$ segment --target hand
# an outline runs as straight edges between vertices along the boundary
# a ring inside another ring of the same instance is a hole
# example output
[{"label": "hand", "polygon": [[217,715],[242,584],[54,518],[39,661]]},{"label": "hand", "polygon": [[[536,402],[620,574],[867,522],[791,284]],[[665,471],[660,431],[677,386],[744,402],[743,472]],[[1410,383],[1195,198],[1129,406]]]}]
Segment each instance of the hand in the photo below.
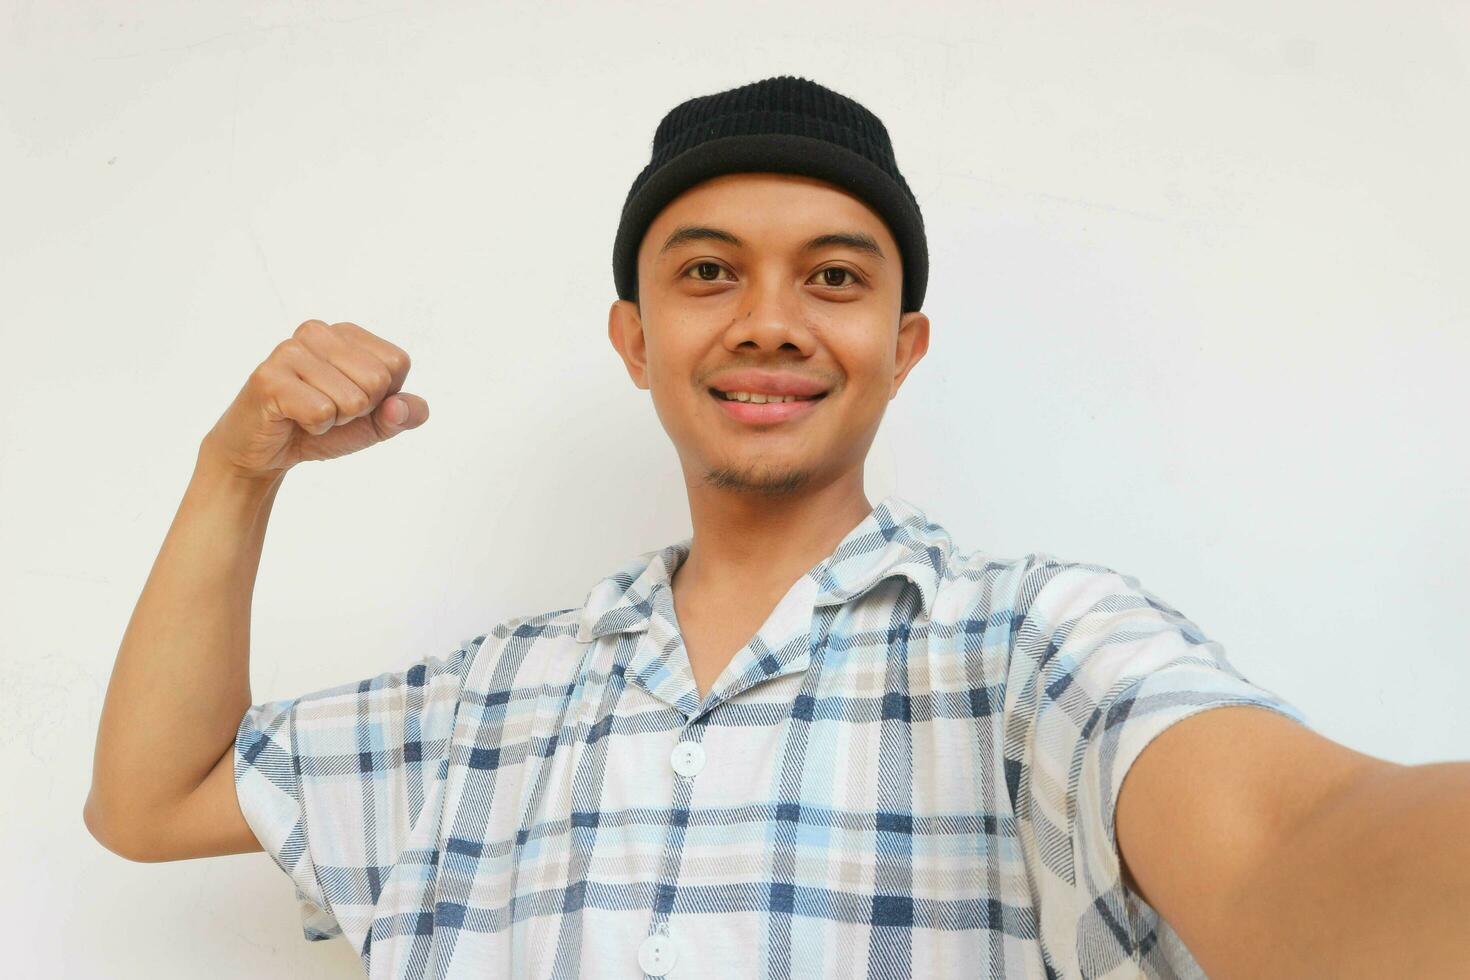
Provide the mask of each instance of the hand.
[{"label": "hand", "polygon": [[400,391],[411,365],[405,351],[351,322],[330,324],[315,319],[303,322],[251,374],[236,397],[209,432],[200,448],[242,476],[271,481],[302,460],[325,460],[344,456],[388,439],[406,429],[419,427],[429,416],[424,398]]}]

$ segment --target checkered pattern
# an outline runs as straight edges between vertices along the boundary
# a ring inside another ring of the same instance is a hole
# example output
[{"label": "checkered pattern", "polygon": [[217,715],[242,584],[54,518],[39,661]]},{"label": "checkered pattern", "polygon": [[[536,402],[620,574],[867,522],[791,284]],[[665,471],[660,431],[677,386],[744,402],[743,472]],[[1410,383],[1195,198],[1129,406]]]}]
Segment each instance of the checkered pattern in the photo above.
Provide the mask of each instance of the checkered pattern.
[{"label": "checkered pattern", "polygon": [[240,805],[265,849],[294,883],[307,939],[346,936],[371,977],[643,977],[639,946],[662,936],[665,977],[1159,977],[1204,975],[1167,923],[1122,884],[1113,826],[1115,799],[1128,766],[1152,738],[1180,719],[1218,705],[1253,704],[1307,723],[1296,707],[1246,680],[1192,622],[1124,573],[1039,552],[1015,559],[955,551],[948,533],[907,500],[890,495],[794,585],[700,701],[678,629],[669,579],[689,551],[689,538],[632,559],[589,591],[584,606],[508,620],[449,654],[391,673],[249,708],[237,729],[235,775]]}]

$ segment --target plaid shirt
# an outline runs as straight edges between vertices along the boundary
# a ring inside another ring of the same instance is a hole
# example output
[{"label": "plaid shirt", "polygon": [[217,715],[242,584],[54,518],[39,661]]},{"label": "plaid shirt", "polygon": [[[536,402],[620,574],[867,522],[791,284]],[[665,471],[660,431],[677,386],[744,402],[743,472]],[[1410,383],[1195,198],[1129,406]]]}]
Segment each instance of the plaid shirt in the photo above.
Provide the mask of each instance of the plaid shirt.
[{"label": "plaid shirt", "polygon": [[955,551],[948,533],[906,500],[890,495],[791,588],[700,701],[677,624],[669,581],[689,550],[690,538],[638,556],[595,585],[582,606],[508,620],[444,657],[429,657],[392,673],[250,708],[237,728],[235,778],[241,808],[264,848],[294,884],[307,940],[346,936],[373,978],[430,977],[1159,977],[1204,975],[1168,924],[1122,884],[1113,824],[1116,795],[1132,761],[1152,738],[1180,719],[1218,705],[1257,704],[1307,724],[1298,709],[1239,674],[1217,642],[1127,574],[1038,552],[1015,559]]}]

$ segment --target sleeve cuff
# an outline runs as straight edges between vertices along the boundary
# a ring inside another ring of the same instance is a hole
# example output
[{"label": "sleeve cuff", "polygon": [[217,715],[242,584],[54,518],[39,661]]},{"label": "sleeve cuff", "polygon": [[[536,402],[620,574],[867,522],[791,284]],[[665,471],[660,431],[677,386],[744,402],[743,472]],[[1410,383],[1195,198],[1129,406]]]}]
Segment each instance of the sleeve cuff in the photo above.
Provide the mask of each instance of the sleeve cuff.
[{"label": "sleeve cuff", "polygon": [[306,828],[294,751],[294,699],[250,706],[236,729],[234,764],[235,787],[240,809],[263,849],[292,880],[301,915],[303,937],[311,942],[341,936],[341,929],[324,896],[307,844]]},{"label": "sleeve cuff", "polygon": [[[1087,914],[1102,931],[1127,935],[1127,948],[1135,950],[1155,932],[1154,942],[1179,944],[1178,938],[1151,907],[1123,884],[1121,854],[1116,838],[1116,804],[1124,778],[1139,755],[1156,738],[1175,723],[1212,708],[1241,705],[1261,707],[1311,727],[1304,713],[1285,699],[1240,677],[1203,664],[1180,663],[1139,677],[1120,692],[1095,719],[1101,730],[1093,733],[1083,758],[1077,803],[1078,886],[1082,893],[1096,897]],[[1095,934],[1093,929],[1082,928],[1081,935]]]}]

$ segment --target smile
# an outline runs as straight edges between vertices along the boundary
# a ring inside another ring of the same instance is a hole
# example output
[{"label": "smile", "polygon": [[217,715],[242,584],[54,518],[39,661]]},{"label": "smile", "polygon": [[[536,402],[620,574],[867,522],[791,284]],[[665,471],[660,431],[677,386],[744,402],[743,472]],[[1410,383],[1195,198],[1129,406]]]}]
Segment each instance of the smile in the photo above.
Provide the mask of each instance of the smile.
[{"label": "smile", "polygon": [[776,400],[762,403],[750,400],[743,401],[730,398],[726,393],[713,389],[709,389],[710,396],[729,417],[741,422],[755,424],[766,424],[782,422],[807,415],[814,410],[817,404],[825,398],[825,394],[814,397],[802,397],[790,401]]},{"label": "smile", "polygon": [[721,394],[726,400],[752,402],[758,404],[772,402],[781,402],[813,399],[820,396],[814,395],[782,395],[743,391],[726,391],[720,392],[716,389],[717,393]]}]

